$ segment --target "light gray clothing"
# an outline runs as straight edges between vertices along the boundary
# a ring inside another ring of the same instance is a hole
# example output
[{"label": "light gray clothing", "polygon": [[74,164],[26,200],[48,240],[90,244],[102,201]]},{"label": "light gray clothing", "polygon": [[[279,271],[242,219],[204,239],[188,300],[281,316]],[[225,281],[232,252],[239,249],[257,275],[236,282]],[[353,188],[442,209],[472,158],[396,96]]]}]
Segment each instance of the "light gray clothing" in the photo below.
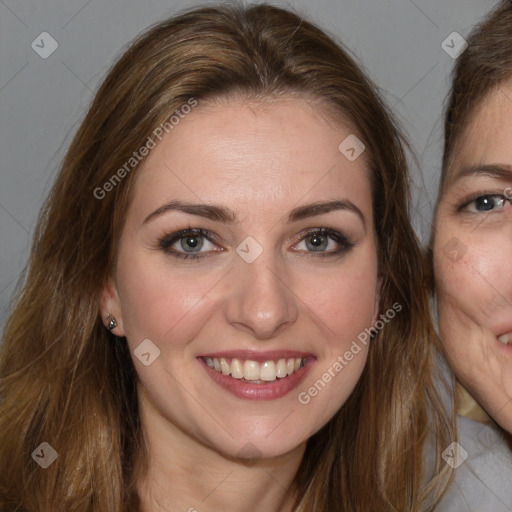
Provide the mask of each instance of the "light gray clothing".
[{"label": "light gray clothing", "polygon": [[[512,452],[505,441],[503,432],[494,424],[488,425],[458,416],[459,443],[463,450],[459,450],[458,457],[460,462],[465,456],[467,451],[467,457],[455,470],[455,479],[440,503],[435,509],[435,512],[512,512]],[[452,463],[456,468],[456,460]]]}]

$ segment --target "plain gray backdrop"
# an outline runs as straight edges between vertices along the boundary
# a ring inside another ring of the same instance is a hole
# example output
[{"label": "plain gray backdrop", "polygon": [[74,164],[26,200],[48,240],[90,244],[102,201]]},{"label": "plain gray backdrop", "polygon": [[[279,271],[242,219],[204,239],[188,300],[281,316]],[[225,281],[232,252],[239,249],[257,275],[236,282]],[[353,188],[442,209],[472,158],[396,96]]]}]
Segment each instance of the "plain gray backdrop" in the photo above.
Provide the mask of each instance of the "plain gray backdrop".
[{"label": "plain gray backdrop", "polygon": [[[26,262],[38,212],[54,178],[65,150],[99,84],[113,61],[136,35],[148,26],[180,10],[197,5],[198,1],[148,0],[0,0],[0,152],[0,329],[4,324],[18,277]],[[454,59],[454,53],[460,46],[457,34],[465,38],[473,25],[497,2],[489,0],[306,0],[277,1],[273,4],[292,8],[340,39],[353,53],[379,87],[407,133],[420,166],[412,165],[414,184],[414,225],[423,242],[428,239],[433,205],[436,195],[441,155],[442,129],[442,112]],[[59,47],[47,57],[53,45]]]}]

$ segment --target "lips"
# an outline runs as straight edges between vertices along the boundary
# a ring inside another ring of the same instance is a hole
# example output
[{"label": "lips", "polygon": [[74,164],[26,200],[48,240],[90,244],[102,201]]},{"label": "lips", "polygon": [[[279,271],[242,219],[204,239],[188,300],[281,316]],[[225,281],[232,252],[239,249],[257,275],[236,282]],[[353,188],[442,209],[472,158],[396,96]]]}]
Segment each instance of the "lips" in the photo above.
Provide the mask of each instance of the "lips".
[{"label": "lips", "polygon": [[284,396],[297,387],[309,371],[317,359],[310,354],[280,350],[263,352],[251,351],[234,351],[202,355],[197,358],[211,379],[217,384],[232,394],[239,398],[254,400],[273,400]]}]

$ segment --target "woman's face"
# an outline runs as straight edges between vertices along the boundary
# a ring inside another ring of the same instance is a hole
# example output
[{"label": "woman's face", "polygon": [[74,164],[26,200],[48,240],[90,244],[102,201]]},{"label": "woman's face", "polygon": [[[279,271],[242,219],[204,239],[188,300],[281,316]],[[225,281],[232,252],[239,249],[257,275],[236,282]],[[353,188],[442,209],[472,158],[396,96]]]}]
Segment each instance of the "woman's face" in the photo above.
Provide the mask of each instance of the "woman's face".
[{"label": "woman's face", "polygon": [[440,332],[451,364],[458,379],[496,421],[505,429],[512,433],[512,89],[509,85],[489,95],[478,109],[462,135],[438,208],[435,225],[434,262]]},{"label": "woman's face", "polygon": [[372,218],[372,201],[369,177],[364,153],[352,162],[337,148],[352,132],[328,123],[315,106],[298,98],[251,105],[241,100],[228,100],[191,111],[149,154],[134,183],[133,197],[128,209],[113,279],[105,288],[103,305],[119,320],[114,333],[126,337],[140,381],[139,394],[142,421],[147,431],[168,442],[199,443],[226,456],[254,458],[277,456],[304,448],[304,442],[333,416],[353,390],[366,362],[368,346],[359,342],[359,351],[352,342],[376,320],[378,299],[377,255]]}]

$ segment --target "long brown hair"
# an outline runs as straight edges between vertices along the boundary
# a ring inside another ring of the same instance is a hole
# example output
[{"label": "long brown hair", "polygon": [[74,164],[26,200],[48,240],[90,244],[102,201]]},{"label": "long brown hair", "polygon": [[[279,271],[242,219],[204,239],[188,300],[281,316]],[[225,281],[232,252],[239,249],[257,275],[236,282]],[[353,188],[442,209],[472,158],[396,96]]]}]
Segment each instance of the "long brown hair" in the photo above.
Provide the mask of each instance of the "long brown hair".
[{"label": "long brown hair", "polygon": [[[402,137],[375,89],[344,48],[318,28],[288,11],[264,4],[244,7],[231,5],[195,9],[158,24],[134,41],[108,73],[66,154],[62,167],[40,216],[25,281],[6,326],[0,360],[0,504],[3,512],[20,511],[119,512],[139,509],[134,463],[145,455],[135,389],[136,373],[125,340],[106,331],[98,314],[98,301],[104,282],[115,264],[116,248],[137,167],[125,168],[122,181],[111,180],[156,129],[192,98],[200,104],[220,96],[238,94],[266,99],[280,94],[319,98],[338,122],[349,119],[365,147],[372,183],[374,217],[378,243],[379,271],[382,279],[380,313],[399,303],[403,310],[372,340],[367,365],[353,394],[331,421],[310,439],[296,479],[302,511],[417,511],[426,509],[425,496],[434,501],[449,470],[438,456],[452,440],[450,423],[432,379],[433,335],[418,242],[409,223],[408,179]],[[430,433],[435,436],[437,478],[430,479],[423,467],[423,447]],[[43,471],[30,455],[45,440],[58,452],[57,461]],[[109,181],[108,193],[98,192]]]},{"label": "long brown hair", "polygon": [[[458,57],[452,73],[452,83],[445,108],[444,131],[444,146],[441,175],[435,211],[435,215],[445,192],[448,179],[451,173],[459,145],[472,118],[487,97],[512,78],[512,0],[502,0],[491,10],[483,20],[474,27],[467,39],[468,48]],[[458,414],[487,423],[490,419],[485,412],[469,393],[457,382],[456,397]],[[433,261],[433,247],[436,229],[433,229],[426,260],[429,285],[432,291],[435,292],[435,281]],[[507,440],[512,447],[512,436],[508,435]]]},{"label": "long brown hair", "polygon": [[445,138],[439,199],[442,194],[457,146],[472,115],[487,96],[512,77],[512,0],[502,0],[472,31],[467,40],[468,46],[458,59],[454,68],[451,88],[445,112]]}]

